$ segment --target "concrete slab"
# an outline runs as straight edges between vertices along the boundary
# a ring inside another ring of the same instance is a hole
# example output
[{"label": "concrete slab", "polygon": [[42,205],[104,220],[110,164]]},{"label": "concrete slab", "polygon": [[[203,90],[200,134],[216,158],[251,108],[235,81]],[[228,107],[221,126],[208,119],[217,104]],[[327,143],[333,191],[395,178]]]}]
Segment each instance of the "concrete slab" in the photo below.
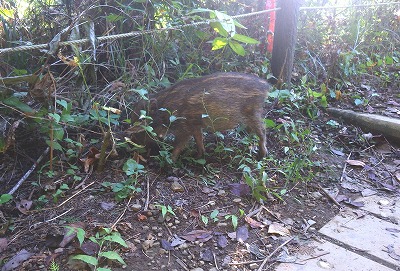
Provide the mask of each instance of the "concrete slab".
[{"label": "concrete slab", "polygon": [[323,243],[316,242],[314,241],[305,247],[301,247],[299,253],[297,254],[298,260],[296,263],[283,263],[278,265],[275,271],[321,271],[325,270],[348,271],[392,271],[394,270],[389,268],[341,247],[327,241]]},{"label": "concrete slab", "polygon": [[359,216],[361,211],[355,212],[350,209],[346,209],[335,217],[319,231],[321,233],[343,243],[377,257],[395,265],[400,267],[400,262],[390,257],[389,256],[386,248],[391,245],[397,246],[400,242],[400,226],[377,218],[370,215]]},{"label": "concrete slab", "polygon": [[400,199],[396,197],[389,197],[377,195],[374,195],[366,197],[361,197],[354,201],[362,201],[366,205],[362,209],[378,215],[387,218],[394,219],[393,221],[400,222]]}]

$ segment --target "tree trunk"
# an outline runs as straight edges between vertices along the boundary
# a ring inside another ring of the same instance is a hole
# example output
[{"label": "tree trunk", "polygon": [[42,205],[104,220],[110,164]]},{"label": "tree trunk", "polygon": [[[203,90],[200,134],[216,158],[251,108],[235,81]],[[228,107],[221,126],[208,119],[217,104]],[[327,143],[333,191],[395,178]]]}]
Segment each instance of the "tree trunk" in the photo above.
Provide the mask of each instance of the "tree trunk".
[{"label": "tree trunk", "polygon": [[275,78],[276,78],[274,83],[278,84],[279,89],[283,83],[290,84],[293,65],[294,53],[297,36],[297,25],[301,0],[279,0],[277,6],[281,8],[276,15],[276,22],[274,36],[273,49],[271,63],[272,72]]}]

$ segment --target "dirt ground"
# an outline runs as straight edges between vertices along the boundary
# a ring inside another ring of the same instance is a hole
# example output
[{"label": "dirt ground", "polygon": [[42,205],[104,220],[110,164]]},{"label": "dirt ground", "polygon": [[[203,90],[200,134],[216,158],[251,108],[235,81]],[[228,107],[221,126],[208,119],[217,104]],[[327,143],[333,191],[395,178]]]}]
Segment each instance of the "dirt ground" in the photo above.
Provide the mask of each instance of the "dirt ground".
[{"label": "dirt ground", "polygon": [[[330,220],[344,204],[357,208],[361,206],[357,199],[365,191],[384,195],[388,193],[399,195],[400,149],[380,136],[367,140],[359,139],[368,132],[334,118],[321,110],[321,115],[312,124],[311,136],[319,148],[312,157],[315,163],[313,179],[305,181],[294,179],[285,182],[279,175],[271,176],[267,184],[269,190],[278,193],[283,192],[280,199],[271,193],[263,204],[258,203],[247,193],[232,184],[243,182],[241,171],[227,159],[220,159],[211,153],[215,145],[213,136],[206,137],[208,152],[206,165],[184,162],[180,168],[161,169],[154,159],[145,164],[146,174],[140,177],[137,186],[142,189],[119,203],[115,198],[115,193],[101,184],[105,182],[117,183],[126,179],[121,166],[128,157],[122,157],[109,161],[104,172],[76,173],[83,179],[74,181],[70,175],[59,175],[52,177],[37,173],[43,164],[37,168],[14,194],[14,201],[1,206],[0,217],[0,264],[6,263],[22,249],[30,253],[27,260],[16,259],[16,270],[50,270],[51,261],[57,262],[61,270],[91,270],[81,261],[69,259],[71,255],[79,254],[94,255],[99,252],[98,247],[86,239],[85,246],[80,247],[77,238],[65,241],[66,226],[85,228],[86,237],[94,236],[104,228],[112,228],[118,231],[126,242],[127,248],[115,244],[102,246],[102,251],[117,251],[127,265],[101,258],[99,265],[114,270],[257,270],[263,266],[264,270],[273,270],[278,262],[291,261],[291,253],[301,248],[304,241],[318,238],[317,230]],[[8,192],[31,166],[46,147],[43,143],[36,142],[34,137],[21,131],[16,153],[1,156],[1,180],[0,194]],[[371,99],[368,106],[355,109],[400,118],[400,98],[396,89],[375,90],[379,95]],[[354,108],[352,99],[344,94],[342,101],[330,105],[335,107]],[[276,153],[281,151],[275,140],[279,135],[270,132],[269,151]],[[69,184],[55,203],[52,196],[63,183]],[[163,216],[158,205],[172,208],[173,214],[168,212]],[[326,124],[330,120],[336,120],[340,125],[335,128]],[[232,214],[238,218],[237,229],[233,227]],[[228,145],[238,139],[227,136],[226,141]],[[360,87],[363,96],[369,97],[369,91]],[[300,116],[292,116],[305,122],[309,120]],[[214,218],[210,217],[214,210],[220,211]],[[204,217],[209,218],[205,224]],[[358,162],[345,162],[351,160]]]}]

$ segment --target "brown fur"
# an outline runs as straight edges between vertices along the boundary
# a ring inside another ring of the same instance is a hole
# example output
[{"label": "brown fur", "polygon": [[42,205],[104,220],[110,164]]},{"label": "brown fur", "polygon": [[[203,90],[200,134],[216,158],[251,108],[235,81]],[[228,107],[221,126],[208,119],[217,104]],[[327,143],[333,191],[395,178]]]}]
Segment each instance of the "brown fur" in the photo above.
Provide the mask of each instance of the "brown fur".
[{"label": "brown fur", "polygon": [[[168,132],[175,135],[174,149],[171,158],[175,161],[192,135],[195,139],[199,156],[204,155],[202,129],[213,132],[226,130],[235,128],[239,124],[244,124],[259,137],[259,156],[263,157],[267,154],[265,128],[262,119],[262,114],[264,102],[270,87],[266,81],[252,75],[231,72],[233,73],[217,73],[197,78],[182,81],[149,97],[149,101],[141,101],[136,104],[132,117],[132,123],[138,120],[139,111],[148,109],[148,115],[152,117],[154,121],[151,125],[159,136],[164,137]],[[165,111],[158,110],[164,107],[178,119],[171,123],[169,119],[171,114]]]}]

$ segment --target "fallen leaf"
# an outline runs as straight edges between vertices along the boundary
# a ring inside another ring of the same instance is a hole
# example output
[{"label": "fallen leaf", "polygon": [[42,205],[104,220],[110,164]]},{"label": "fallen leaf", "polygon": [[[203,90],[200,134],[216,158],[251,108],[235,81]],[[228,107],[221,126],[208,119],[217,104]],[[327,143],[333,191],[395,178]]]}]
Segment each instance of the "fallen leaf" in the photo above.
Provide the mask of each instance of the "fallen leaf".
[{"label": "fallen leaf", "polygon": [[166,250],[169,251],[174,250],[174,248],[167,240],[163,239],[161,239],[161,247]]},{"label": "fallen leaf", "polygon": [[335,200],[340,203],[341,202],[348,199],[349,198],[345,195],[340,194],[336,196]]},{"label": "fallen leaf", "polygon": [[182,239],[177,236],[174,236],[171,241],[171,246],[173,247],[181,245],[187,241],[183,239]]},{"label": "fallen leaf", "polygon": [[7,239],[5,238],[0,238],[0,253],[4,251],[5,250],[6,250],[8,243]]},{"label": "fallen leaf", "polygon": [[24,200],[24,199],[19,202],[17,202],[16,206],[18,210],[22,213],[26,215],[28,214],[28,212],[32,206],[32,204],[33,202],[29,200]]},{"label": "fallen leaf", "polygon": [[142,222],[147,220],[147,216],[144,215],[140,213],[137,214],[138,221]]},{"label": "fallen leaf", "polygon": [[219,235],[217,241],[217,243],[218,247],[223,248],[224,248],[228,245],[228,241],[226,237],[223,235]]},{"label": "fallen leaf", "polygon": [[346,161],[349,165],[356,166],[365,167],[365,163],[361,161],[357,160],[346,160]]},{"label": "fallen leaf", "polygon": [[340,156],[344,156],[345,155],[342,151],[334,149],[330,148],[332,149],[330,149],[332,153],[337,155]]},{"label": "fallen leaf", "polygon": [[227,233],[228,237],[232,239],[233,240],[237,239],[236,238],[236,232],[231,232]]},{"label": "fallen leaf", "polygon": [[29,252],[24,249],[20,251],[15,255],[2,267],[1,271],[9,271],[13,270],[18,267],[25,261],[29,259],[32,255],[33,254]]},{"label": "fallen leaf", "polygon": [[370,188],[367,188],[363,190],[362,189],[361,194],[364,198],[365,197],[371,196],[376,194],[377,192],[377,191],[369,189]]},{"label": "fallen leaf", "polygon": [[247,226],[244,225],[244,226],[239,227],[236,231],[236,240],[240,242],[243,242],[247,240],[249,236],[249,234]]},{"label": "fallen leaf", "polygon": [[[84,222],[76,222],[78,223],[73,223],[68,226],[70,227],[66,227],[65,230],[64,237],[59,246],[63,248],[64,247],[68,244],[76,237],[77,233],[77,228],[79,228],[84,229],[86,225],[85,224]],[[71,229],[72,227],[73,231],[71,233]]]},{"label": "fallen leaf", "polygon": [[290,236],[290,232],[286,227],[281,224],[275,222],[271,224],[268,229],[268,233],[273,234],[277,234],[283,236]]},{"label": "fallen leaf", "polygon": [[115,203],[111,202],[101,202],[101,208],[107,211],[111,210],[115,207]]},{"label": "fallen leaf", "polygon": [[400,246],[398,245],[394,246],[396,245],[390,244],[392,245],[387,246],[387,251],[389,256],[394,259],[398,261],[400,261]]},{"label": "fallen leaf", "polygon": [[210,248],[206,248],[200,252],[200,257],[203,261],[208,262],[213,262],[214,258],[214,256],[212,250]]},{"label": "fallen leaf", "polygon": [[359,208],[364,206],[365,205],[364,202],[356,202],[354,201],[349,198],[350,199],[348,199],[344,201],[343,202],[354,207],[355,207]]},{"label": "fallen leaf", "polygon": [[212,238],[212,233],[211,231],[201,230],[193,230],[193,231],[186,233],[180,237],[188,241],[193,242],[197,240],[203,242],[207,241]]},{"label": "fallen leaf", "polygon": [[245,219],[246,222],[253,228],[261,228],[265,226],[264,224],[258,221],[257,221],[250,217],[246,216]]},{"label": "fallen leaf", "polygon": [[190,210],[190,216],[196,218],[200,217],[200,213],[199,210],[195,209],[191,209],[193,210]]}]

